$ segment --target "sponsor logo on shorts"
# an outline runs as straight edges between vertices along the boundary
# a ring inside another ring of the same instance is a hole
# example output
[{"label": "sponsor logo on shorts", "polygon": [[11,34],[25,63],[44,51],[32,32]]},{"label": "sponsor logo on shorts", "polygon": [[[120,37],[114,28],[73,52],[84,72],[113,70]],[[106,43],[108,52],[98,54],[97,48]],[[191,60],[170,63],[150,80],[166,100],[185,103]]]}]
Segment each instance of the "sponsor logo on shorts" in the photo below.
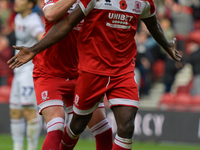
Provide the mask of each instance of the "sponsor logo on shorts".
[{"label": "sponsor logo on shorts", "polygon": [[79,106],[78,101],[79,103],[79,96],[76,94],[74,102],[75,102],[75,105]]},{"label": "sponsor logo on shorts", "polygon": [[46,101],[44,100],[49,99],[48,95],[48,91],[44,91],[41,93],[42,101]]}]

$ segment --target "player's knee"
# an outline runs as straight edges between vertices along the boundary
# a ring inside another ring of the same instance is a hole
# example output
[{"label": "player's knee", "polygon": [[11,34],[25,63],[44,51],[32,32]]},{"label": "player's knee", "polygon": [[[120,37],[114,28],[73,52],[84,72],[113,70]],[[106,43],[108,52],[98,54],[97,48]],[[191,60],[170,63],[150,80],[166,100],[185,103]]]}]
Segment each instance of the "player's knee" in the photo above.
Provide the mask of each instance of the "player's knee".
[{"label": "player's knee", "polygon": [[19,119],[23,117],[22,111],[17,109],[10,109],[10,117],[14,119]]},{"label": "player's knee", "polygon": [[23,109],[23,113],[25,118],[27,119],[25,120],[31,120],[37,118],[37,110],[33,109]]},{"label": "player's knee", "polygon": [[119,124],[118,127],[118,135],[122,136],[120,137],[124,137],[131,138],[133,136],[134,128],[134,123],[132,122],[130,122],[126,124]]},{"label": "player's knee", "polygon": [[87,116],[82,116],[74,114],[72,120],[70,124],[70,127],[72,131],[75,135],[77,135],[83,132],[85,129],[91,118],[92,114],[86,115]]},{"label": "player's knee", "polygon": [[72,124],[70,127],[72,131],[75,135],[79,135],[80,134],[85,130],[86,126],[87,125],[77,123],[76,124]]}]

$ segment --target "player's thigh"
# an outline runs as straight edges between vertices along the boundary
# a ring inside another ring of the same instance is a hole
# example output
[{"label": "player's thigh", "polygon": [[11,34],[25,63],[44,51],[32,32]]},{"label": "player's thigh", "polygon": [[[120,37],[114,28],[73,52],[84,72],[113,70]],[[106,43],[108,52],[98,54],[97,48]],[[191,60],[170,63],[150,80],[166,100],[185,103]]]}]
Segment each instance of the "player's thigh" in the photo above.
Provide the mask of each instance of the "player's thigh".
[{"label": "player's thigh", "polygon": [[65,111],[63,107],[61,106],[50,106],[52,107],[48,107],[42,110],[42,114],[46,123],[47,123],[54,118],[60,117],[64,119],[65,119]]},{"label": "player's thigh", "polygon": [[32,72],[28,72],[28,71],[20,75],[19,82],[19,88],[21,104],[24,106],[28,106],[28,107],[33,109],[37,109],[36,96],[35,97],[34,85],[33,81]]},{"label": "player's thigh", "polygon": [[101,76],[85,72],[81,72],[79,75],[75,91],[74,105],[73,110],[76,114],[82,115],[86,115],[93,112],[98,106],[101,101],[101,99],[103,96],[106,90],[106,85],[107,85],[109,81],[109,77]]},{"label": "player's thigh", "polygon": [[74,113],[72,117],[72,119],[70,123],[70,127],[74,134],[76,135],[80,134],[84,131],[90,120],[92,116],[92,113],[85,115],[79,115]]},{"label": "player's thigh", "polygon": [[[45,109],[50,110],[52,109],[47,109],[47,108],[57,106],[63,107],[63,103],[62,96],[61,87],[60,89],[61,84],[63,84],[60,78],[48,77],[36,77],[38,78],[34,78],[34,87],[36,95],[37,104],[39,109],[39,113],[42,114],[44,114],[42,113]],[[46,114],[48,114],[49,113],[44,113]]]},{"label": "player's thigh", "polygon": [[23,114],[27,121],[37,118],[37,116],[38,110],[34,108],[24,107],[23,108]]},{"label": "player's thigh", "polygon": [[134,107],[126,106],[114,106],[111,108],[114,114],[116,120],[117,126],[117,131],[119,136],[121,137],[128,138],[132,138],[134,130],[134,124],[135,118],[138,108]]},{"label": "player's thigh", "polygon": [[10,108],[10,117],[13,119],[19,119],[23,117],[23,111],[20,109],[16,109]]},{"label": "player's thigh", "polygon": [[92,127],[106,118],[105,109],[104,107],[98,107],[93,113],[92,117],[89,123],[88,122],[88,127],[91,128]]},{"label": "player's thigh", "polygon": [[106,85],[108,84],[109,80],[109,78],[104,76],[100,76],[93,74],[92,74],[85,72],[81,72],[79,75],[79,79],[78,77],[75,93],[74,104],[73,111],[77,114],[82,115],[86,115],[92,113],[98,106],[106,90]]},{"label": "player's thigh", "polygon": [[[15,114],[18,114],[17,112],[19,111],[17,110],[22,110],[22,108],[20,98],[20,88],[19,88],[20,86],[18,80],[19,76],[17,76],[15,75],[13,79],[11,89],[9,102],[9,106],[12,112],[11,111],[11,116]],[[15,113],[12,113],[13,112]]]},{"label": "player's thigh", "polygon": [[108,98],[109,104],[114,113],[118,129],[118,135],[122,137],[124,137],[131,138],[133,133],[134,127],[134,122],[136,113],[139,106],[139,98],[137,85],[134,78],[134,73],[127,73],[127,74],[113,78],[111,78],[110,84],[111,88],[106,94]]},{"label": "player's thigh", "polygon": [[138,108],[139,106],[139,96],[137,83],[135,81],[134,77],[134,73],[127,73],[127,74],[117,77],[115,77],[111,78],[110,84],[110,88],[106,93],[106,95],[108,99],[109,105],[110,107],[115,106],[130,106]]},{"label": "player's thigh", "polygon": [[68,114],[72,114],[73,112],[73,104],[74,98],[75,88],[77,81],[77,79],[69,79],[65,85],[64,86],[63,95],[62,93],[62,98],[65,104],[66,110]]}]

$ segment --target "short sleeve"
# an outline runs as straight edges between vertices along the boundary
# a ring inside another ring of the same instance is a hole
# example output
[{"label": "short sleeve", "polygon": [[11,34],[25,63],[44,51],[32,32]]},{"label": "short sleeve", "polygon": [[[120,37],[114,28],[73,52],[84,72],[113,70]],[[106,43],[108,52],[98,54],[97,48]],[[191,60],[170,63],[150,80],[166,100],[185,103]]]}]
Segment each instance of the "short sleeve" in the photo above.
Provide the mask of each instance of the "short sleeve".
[{"label": "short sleeve", "polygon": [[38,15],[36,18],[35,16],[34,22],[31,23],[31,35],[36,38],[39,33],[44,32],[45,32],[45,30],[41,20]]},{"label": "short sleeve", "polygon": [[81,9],[85,16],[87,16],[88,15],[90,11],[92,11],[95,6],[96,2],[96,0],[80,0],[79,3],[79,5]]},{"label": "short sleeve", "polygon": [[44,3],[42,10],[43,8],[43,12],[44,10],[47,6],[53,5],[59,0],[43,0],[43,5]]},{"label": "short sleeve", "polygon": [[156,11],[155,6],[153,0],[146,0],[145,2],[145,6],[144,7],[141,16],[140,14],[140,19],[148,18],[156,14]]}]

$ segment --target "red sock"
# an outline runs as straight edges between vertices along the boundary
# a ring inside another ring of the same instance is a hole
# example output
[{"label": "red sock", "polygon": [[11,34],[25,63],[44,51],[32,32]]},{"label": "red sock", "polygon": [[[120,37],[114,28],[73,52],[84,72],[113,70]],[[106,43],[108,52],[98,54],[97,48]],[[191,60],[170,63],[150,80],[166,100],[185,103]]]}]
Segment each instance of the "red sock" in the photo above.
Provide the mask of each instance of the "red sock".
[{"label": "red sock", "polygon": [[132,148],[132,140],[134,139],[130,139],[122,138],[117,135],[116,135],[112,150],[131,150]]},{"label": "red sock", "polygon": [[59,150],[59,145],[63,135],[63,132],[60,130],[53,130],[55,131],[48,132],[46,137],[43,143],[42,150],[48,150],[52,149],[55,150]]},{"label": "red sock", "polygon": [[75,146],[79,138],[79,135],[74,135],[70,128],[67,127],[69,126],[65,126],[64,131],[64,132],[60,145],[59,150],[73,150],[73,149]]},{"label": "red sock", "polygon": [[106,131],[102,133],[95,136],[96,146],[96,150],[111,150],[113,145],[113,139],[112,130],[111,128]]},{"label": "red sock", "polygon": [[46,126],[47,130],[47,135],[43,143],[42,150],[59,150],[59,146],[63,135],[64,121],[64,119],[59,117],[55,118],[48,122]]},{"label": "red sock", "polygon": [[95,125],[90,129],[95,137],[96,145],[96,150],[111,150],[112,148],[113,142],[113,138],[112,129],[107,120],[108,119],[105,119]]}]

